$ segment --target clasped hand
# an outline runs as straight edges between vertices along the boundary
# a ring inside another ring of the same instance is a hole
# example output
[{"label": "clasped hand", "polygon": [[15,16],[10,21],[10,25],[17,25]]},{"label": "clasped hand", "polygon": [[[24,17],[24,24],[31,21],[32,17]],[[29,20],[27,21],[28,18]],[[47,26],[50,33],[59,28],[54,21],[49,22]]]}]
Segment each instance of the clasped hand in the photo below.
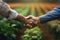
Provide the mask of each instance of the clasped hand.
[{"label": "clasped hand", "polygon": [[25,26],[33,28],[31,27],[33,27],[37,26],[39,22],[39,21],[38,17],[31,16],[27,16],[26,19],[27,19],[26,22]]}]

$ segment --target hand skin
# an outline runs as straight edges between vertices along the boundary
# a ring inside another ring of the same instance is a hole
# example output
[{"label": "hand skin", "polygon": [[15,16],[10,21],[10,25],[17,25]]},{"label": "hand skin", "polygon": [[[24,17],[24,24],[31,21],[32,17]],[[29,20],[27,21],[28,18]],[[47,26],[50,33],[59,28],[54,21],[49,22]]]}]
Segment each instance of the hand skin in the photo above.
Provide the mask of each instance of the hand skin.
[{"label": "hand skin", "polygon": [[40,22],[39,17],[35,17],[30,15],[30,16],[25,17],[29,20],[31,20],[32,24],[33,27],[38,25]]}]

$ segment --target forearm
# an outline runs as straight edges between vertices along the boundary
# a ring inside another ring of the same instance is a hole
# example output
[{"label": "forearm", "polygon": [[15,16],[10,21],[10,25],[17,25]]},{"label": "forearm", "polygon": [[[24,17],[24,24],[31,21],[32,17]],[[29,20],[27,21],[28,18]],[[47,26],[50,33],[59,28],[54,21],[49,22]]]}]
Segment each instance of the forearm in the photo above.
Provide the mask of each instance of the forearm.
[{"label": "forearm", "polygon": [[60,17],[60,7],[58,7],[53,10],[44,15],[39,17],[40,23],[45,23],[49,21],[56,20],[54,19],[59,19]]},{"label": "forearm", "polygon": [[14,20],[12,19],[22,22],[26,23],[25,22],[26,18],[23,16],[19,14],[17,14],[19,13],[14,10],[10,9],[10,11],[9,15],[8,20]]},{"label": "forearm", "polygon": [[20,15],[18,15],[15,20],[25,23],[26,19],[24,16]]}]

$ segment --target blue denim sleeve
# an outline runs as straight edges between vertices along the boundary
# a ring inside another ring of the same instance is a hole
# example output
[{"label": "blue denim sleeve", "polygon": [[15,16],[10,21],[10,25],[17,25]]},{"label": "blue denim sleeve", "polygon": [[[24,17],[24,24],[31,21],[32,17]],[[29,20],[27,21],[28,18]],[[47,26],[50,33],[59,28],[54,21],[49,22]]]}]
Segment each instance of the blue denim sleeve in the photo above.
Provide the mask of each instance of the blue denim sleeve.
[{"label": "blue denim sleeve", "polygon": [[42,16],[39,17],[41,23],[45,23],[49,21],[56,20],[54,19],[59,19],[60,17],[60,6],[59,6],[55,8],[46,14]]}]

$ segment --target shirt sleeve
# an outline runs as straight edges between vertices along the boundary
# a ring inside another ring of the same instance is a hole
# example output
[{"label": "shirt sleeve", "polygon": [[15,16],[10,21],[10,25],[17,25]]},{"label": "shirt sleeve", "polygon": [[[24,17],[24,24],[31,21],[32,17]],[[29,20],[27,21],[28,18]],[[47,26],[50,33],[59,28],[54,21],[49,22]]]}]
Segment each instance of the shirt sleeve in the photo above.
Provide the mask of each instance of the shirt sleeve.
[{"label": "shirt sleeve", "polygon": [[54,19],[59,19],[60,17],[60,6],[59,6],[55,8],[46,14],[39,17],[41,23],[45,23],[49,21],[56,20]]}]

